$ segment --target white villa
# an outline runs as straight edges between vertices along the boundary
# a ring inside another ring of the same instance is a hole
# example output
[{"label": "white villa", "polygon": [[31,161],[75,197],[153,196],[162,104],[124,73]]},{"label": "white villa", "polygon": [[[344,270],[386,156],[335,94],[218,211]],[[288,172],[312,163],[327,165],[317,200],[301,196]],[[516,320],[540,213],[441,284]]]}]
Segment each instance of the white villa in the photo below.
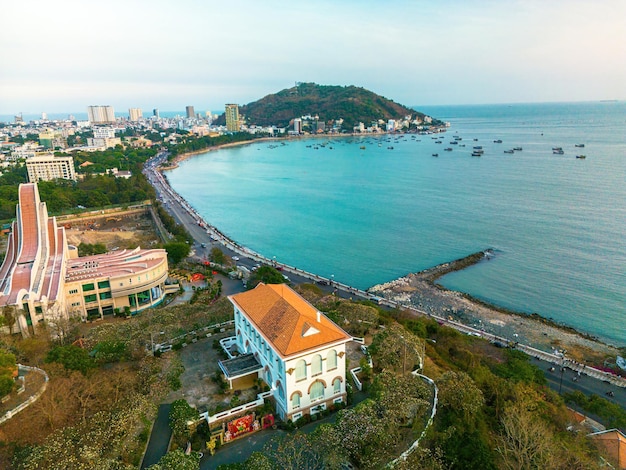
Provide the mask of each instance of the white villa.
[{"label": "white villa", "polygon": [[232,388],[253,374],[264,380],[270,387],[275,399],[277,412],[283,420],[297,420],[305,414],[314,414],[327,408],[332,403],[346,403],[346,344],[353,338],[285,284],[269,285],[260,283],[255,289],[228,297],[233,305],[236,334],[235,343],[240,355],[231,359],[220,362],[220,366]]}]

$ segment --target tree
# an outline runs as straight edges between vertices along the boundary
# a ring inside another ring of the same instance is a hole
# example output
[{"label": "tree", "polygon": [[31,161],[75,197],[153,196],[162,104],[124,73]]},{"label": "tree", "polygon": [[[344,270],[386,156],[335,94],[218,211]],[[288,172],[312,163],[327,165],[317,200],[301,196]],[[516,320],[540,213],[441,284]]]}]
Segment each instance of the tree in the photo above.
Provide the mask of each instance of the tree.
[{"label": "tree", "polygon": [[169,421],[170,427],[175,435],[180,436],[188,436],[189,432],[189,427],[188,422],[196,422],[199,418],[199,414],[197,410],[189,405],[187,401],[183,399],[180,399],[173,402],[169,413]]},{"label": "tree", "polygon": [[188,243],[174,242],[164,244],[164,248],[167,252],[169,257],[173,264],[177,264],[189,255],[190,251],[190,247]]},{"label": "tree", "polygon": [[217,247],[213,247],[210,252],[209,259],[213,262],[217,264],[223,265],[226,264],[226,258],[224,254],[221,249]]},{"label": "tree", "polygon": [[562,446],[555,441],[554,433],[544,418],[544,412],[541,408],[540,396],[533,390],[527,387],[517,387],[516,392],[516,399],[505,410],[501,419],[501,431],[498,437],[496,450],[502,456],[502,468],[513,470],[520,470],[530,468],[556,468],[555,462]]},{"label": "tree", "polygon": [[8,326],[11,336],[13,333],[13,329],[16,319],[16,312],[15,314],[16,307],[13,305],[7,305],[3,307],[2,311],[3,325]]},{"label": "tree", "polygon": [[0,349],[0,398],[11,392],[14,386],[13,376],[17,369],[16,360],[15,355],[7,351]]},{"label": "tree", "polygon": [[182,449],[176,449],[176,450],[169,452],[162,457],[157,464],[148,467],[148,470],[198,470],[200,467],[200,454],[197,452],[192,452],[188,455],[185,454]]},{"label": "tree", "polygon": [[439,402],[440,406],[449,412],[459,414],[464,418],[466,422],[473,416],[479,413],[484,404],[484,398],[482,392],[476,385],[469,375],[463,372],[456,372],[450,371],[443,374],[436,382],[439,389]]},{"label": "tree", "polygon": [[269,266],[262,266],[253,272],[250,277],[248,281],[247,285],[249,289],[254,288],[258,283],[262,282],[266,284],[278,284],[285,283],[286,281],[281,272],[273,267]]},{"label": "tree", "polygon": [[397,372],[406,373],[412,371],[416,364],[421,366],[422,362],[421,356],[424,346],[422,340],[405,329],[397,323],[393,323],[392,325],[376,335],[368,349],[374,358],[374,363],[377,368],[382,369],[389,369]]},{"label": "tree", "polygon": [[59,346],[52,349],[48,354],[46,358],[46,362],[56,362],[61,364],[68,370],[73,370],[78,371],[85,375],[91,369],[95,367],[95,363],[86,350],[74,345],[69,345],[67,346]]},{"label": "tree", "polygon": [[300,432],[292,434],[288,434],[271,443],[266,450],[269,459],[274,462],[276,468],[283,470],[315,470],[319,469],[322,461],[320,454],[315,449],[311,441],[307,435]]}]

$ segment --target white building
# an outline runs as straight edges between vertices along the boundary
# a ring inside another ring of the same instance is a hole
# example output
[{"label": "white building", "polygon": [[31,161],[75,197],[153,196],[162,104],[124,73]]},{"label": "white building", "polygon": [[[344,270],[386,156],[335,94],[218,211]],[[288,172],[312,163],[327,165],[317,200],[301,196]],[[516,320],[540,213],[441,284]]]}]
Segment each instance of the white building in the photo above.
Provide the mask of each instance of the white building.
[{"label": "white building", "polygon": [[302,133],[302,119],[299,118],[295,118],[293,122],[293,128],[294,132],[298,134]]},{"label": "white building", "polygon": [[70,156],[55,156],[51,154],[32,157],[26,160],[26,165],[28,174],[29,182],[34,183],[41,181],[50,181],[56,179],[61,179],[76,180],[76,176],[74,168],[73,158]]},{"label": "white building", "polygon": [[94,138],[99,139],[114,138],[115,136],[115,131],[113,128],[109,127],[96,127],[93,129],[94,137]]},{"label": "white building", "polygon": [[268,384],[273,392],[277,413],[285,420],[290,419],[294,421],[306,414],[314,414],[327,408],[332,403],[346,403],[346,343],[353,339],[349,335],[285,284],[267,285],[260,283],[255,289],[228,297],[233,305],[236,331],[236,345],[240,355],[232,359],[220,362],[220,366],[231,386],[238,380],[256,374]]}]

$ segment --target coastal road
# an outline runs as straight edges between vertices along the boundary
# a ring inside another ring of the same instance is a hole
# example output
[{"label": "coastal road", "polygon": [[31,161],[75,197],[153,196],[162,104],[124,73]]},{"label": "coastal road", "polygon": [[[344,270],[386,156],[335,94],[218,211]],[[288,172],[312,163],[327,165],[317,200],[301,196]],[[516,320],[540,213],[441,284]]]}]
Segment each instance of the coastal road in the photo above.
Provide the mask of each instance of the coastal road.
[{"label": "coastal road", "polygon": [[[531,362],[543,371],[550,387],[554,390],[563,394],[568,392],[579,391],[587,395],[595,394],[621,406],[622,408],[626,409],[626,389],[582,374],[578,375],[579,374],[566,366],[562,372],[562,368],[533,357]],[[607,396],[606,392],[612,392],[613,396]],[[554,367],[554,371],[550,370]]]}]

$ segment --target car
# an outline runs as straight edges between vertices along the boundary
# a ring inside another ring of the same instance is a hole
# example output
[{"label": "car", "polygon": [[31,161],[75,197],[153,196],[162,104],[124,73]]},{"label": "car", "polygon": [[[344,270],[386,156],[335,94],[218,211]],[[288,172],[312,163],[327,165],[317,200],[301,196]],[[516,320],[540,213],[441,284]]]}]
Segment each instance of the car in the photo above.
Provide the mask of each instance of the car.
[{"label": "car", "polygon": [[237,261],[241,260],[240,259],[238,256],[232,256],[232,260]]},{"label": "car", "polygon": [[207,244],[206,246],[206,243],[201,243],[201,247],[204,248],[206,248]]}]

